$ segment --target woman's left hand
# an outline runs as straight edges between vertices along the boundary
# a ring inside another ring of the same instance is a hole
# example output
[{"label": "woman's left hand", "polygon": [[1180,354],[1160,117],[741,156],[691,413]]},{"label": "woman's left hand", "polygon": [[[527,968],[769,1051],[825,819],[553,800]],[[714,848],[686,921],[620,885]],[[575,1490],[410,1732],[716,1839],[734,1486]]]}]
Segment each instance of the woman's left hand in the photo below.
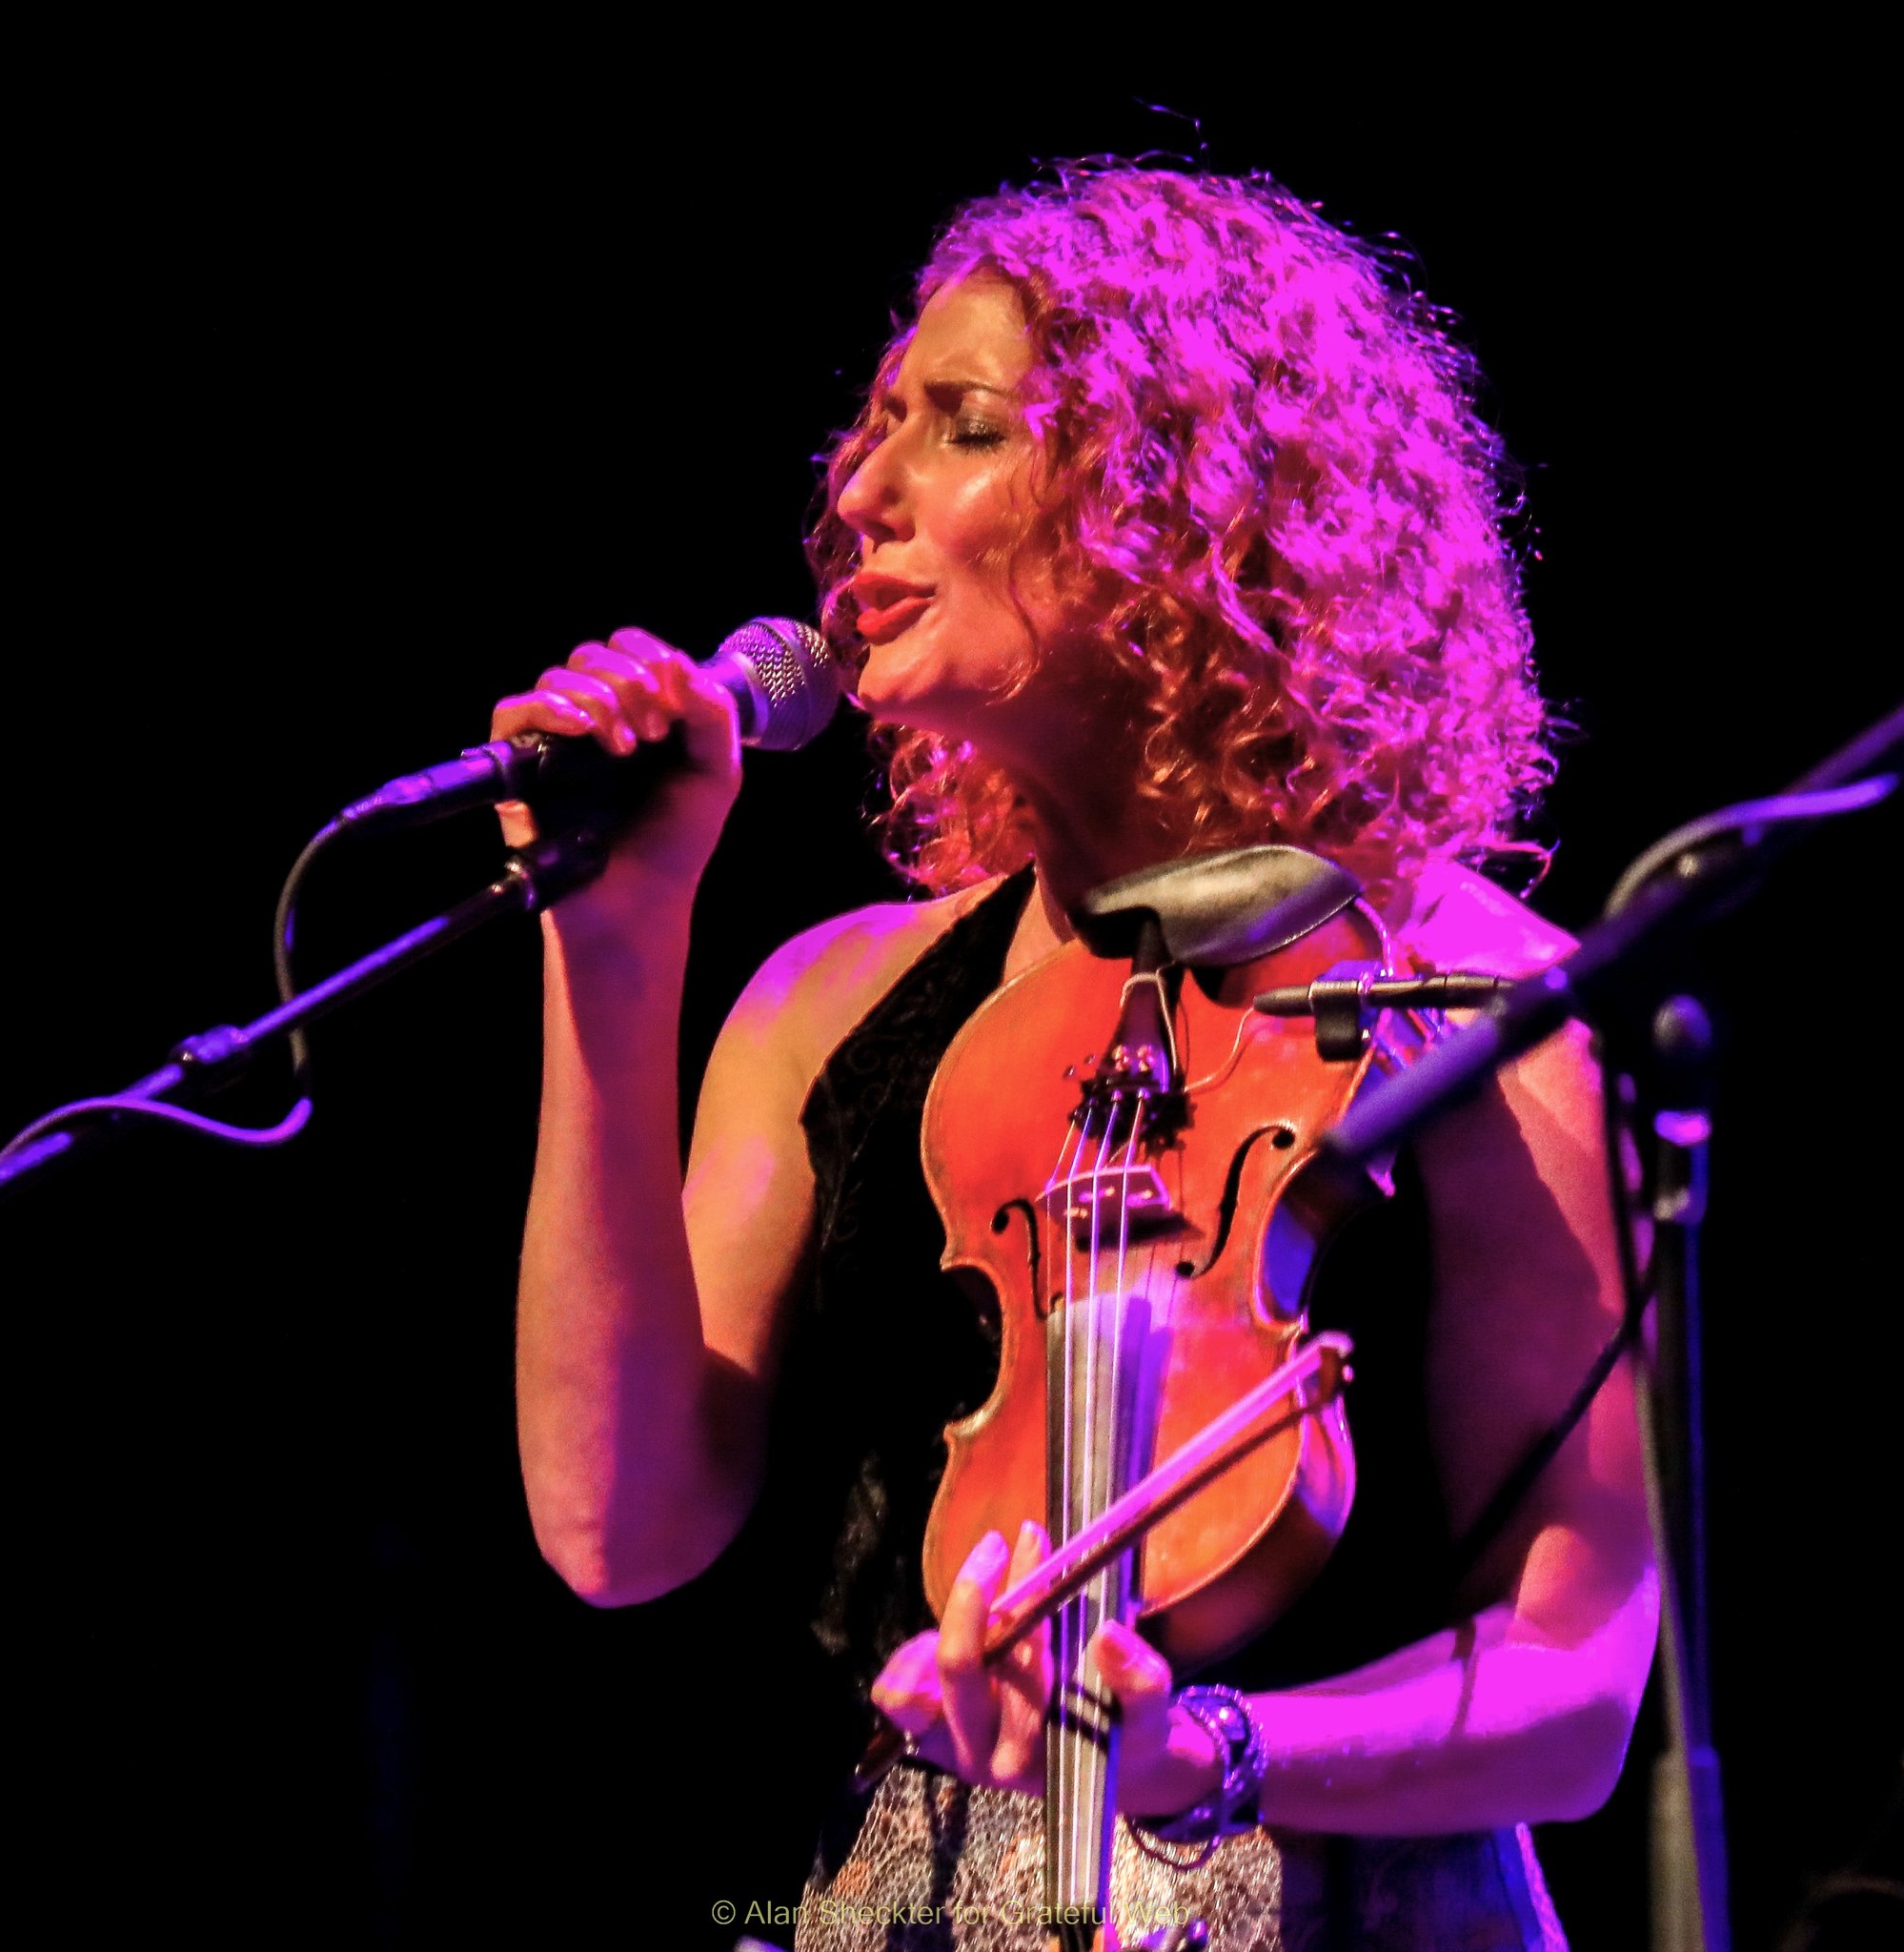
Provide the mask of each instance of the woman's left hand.
[{"label": "woman's left hand", "polygon": [[[919,1757],[973,1783],[1038,1795],[1044,1793],[1044,1723],[1054,1675],[1050,1623],[1028,1635],[994,1667],[983,1661],[984,1636],[992,1605],[1004,1586],[1026,1577],[1051,1550],[1043,1528],[1027,1521],[1010,1551],[1002,1534],[988,1533],[969,1555],[948,1596],[939,1632],[919,1635],[897,1650],[872,1686],[874,1703],[913,1741]],[[1217,1791],[1224,1770],[1210,1735],[1173,1705],[1171,1670],[1165,1658],[1126,1625],[1106,1621],[1091,1640],[1086,1656],[1117,1700],[1122,1726],[1117,1806],[1127,1813],[1164,1817],[1189,1808]]]}]

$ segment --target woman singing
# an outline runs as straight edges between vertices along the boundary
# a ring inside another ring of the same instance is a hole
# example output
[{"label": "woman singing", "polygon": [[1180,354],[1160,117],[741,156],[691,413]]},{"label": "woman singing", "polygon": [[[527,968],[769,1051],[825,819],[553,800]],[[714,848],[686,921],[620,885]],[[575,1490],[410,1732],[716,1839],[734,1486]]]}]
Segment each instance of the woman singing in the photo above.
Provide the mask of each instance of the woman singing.
[{"label": "woman singing", "polygon": [[[868,1697],[910,1736],[917,1755],[825,1837],[796,1942],[802,1947],[1040,1943],[1003,1902],[1034,1895],[1048,1661],[1034,1639],[999,1671],[978,1656],[989,1602],[1048,1548],[1038,1527],[979,1542],[935,1625],[920,1586],[921,1535],[944,1460],[943,1426],[985,1401],[997,1368],[996,1328],[938,1269],[944,1237],[921,1176],[924,1090],[954,1034],[996,988],[1057,951],[1086,891],[1148,864],[1270,841],[1306,848],[1349,868],[1420,966],[1524,973],[1570,945],[1465,864],[1502,850],[1549,768],[1514,559],[1502,536],[1502,452],[1473,408],[1474,371],[1393,273],[1273,184],[1104,166],[971,204],[954,219],[919,281],[915,319],[885,354],[860,420],[838,443],[812,547],[827,635],[885,742],[893,856],[930,899],[847,914],[791,942],[748,985],[711,1057],[681,1188],[673,1054],[692,901],[739,776],[732,707],[692,664],[638,628],[585,647],[497,710],[495,730],[590,735],[618,753],[683,726],[690,759],[591,885],[546,917],[546,1088],[522,1270],[518,1382],[523,1469],[541,1549],[576,1592],[601,1607],[640,1603],[742,1552],[816,1635],[862,1735]],[[1563,1035],[1517,1063],[1403,1159],[1394,1198],[1330,1260],[1312,1312],[1355,1336],[1358,1500],[1335,1556],[1294,1609],[1188,1695],[1140,1632],[1106,1624],[1092,1652],[1123,1712],[1118,1878],[1183,1892],[1223,1946],[1561,1944],[1523,1826],[1595,1809],[1617,1778],[1652,1648],[1656,1611],[1629,1372],[1621,1366],[1531,1490],[1479,1537],[1493,1494],[1566,1405],[1621,1315],[1592,1070],[1579,1038]],[[772,1758],[776,1703],[722,1678],[757,1755]]]}]

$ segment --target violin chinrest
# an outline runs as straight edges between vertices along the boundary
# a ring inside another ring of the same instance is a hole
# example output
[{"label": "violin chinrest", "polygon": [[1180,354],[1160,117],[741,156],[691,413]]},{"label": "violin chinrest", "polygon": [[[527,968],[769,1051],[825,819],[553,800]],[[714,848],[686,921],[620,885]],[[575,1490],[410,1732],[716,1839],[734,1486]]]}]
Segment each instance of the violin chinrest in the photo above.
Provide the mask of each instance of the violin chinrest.
[{"label": "violin chinrest", "polygon": [[1266,844],[1165,863],[1120,878],[1087,893],[1071,918],[1078,934],[1097,956],[1128,959],[1134,952],[1139,929],[1146,918],[1155,917],[1171,961],[1190,967],[1225,968],[1260,959],[1290,945],[1346,909],[1361,892],[1358,879],[1337,864],[1293,845]]}]

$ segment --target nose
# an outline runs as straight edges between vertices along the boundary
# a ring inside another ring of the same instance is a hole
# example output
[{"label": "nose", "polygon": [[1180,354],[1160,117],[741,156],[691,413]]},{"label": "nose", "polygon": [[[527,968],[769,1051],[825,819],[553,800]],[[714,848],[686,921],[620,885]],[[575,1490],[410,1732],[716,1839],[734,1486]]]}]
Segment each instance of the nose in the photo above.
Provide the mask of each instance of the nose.
[{"label": "nose", "polygon": [[896,435],[889,435],[867,454],[839,494],[837,513],[869,546],[902,539],[910,534],[911,525],[905,492],[904,469]]}]

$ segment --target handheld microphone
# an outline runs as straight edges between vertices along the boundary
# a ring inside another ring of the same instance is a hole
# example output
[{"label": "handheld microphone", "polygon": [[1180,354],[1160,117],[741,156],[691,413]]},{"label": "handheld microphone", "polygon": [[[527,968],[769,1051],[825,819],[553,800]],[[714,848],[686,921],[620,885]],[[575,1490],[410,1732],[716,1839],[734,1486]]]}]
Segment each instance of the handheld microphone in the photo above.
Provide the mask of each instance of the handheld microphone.
[{"label": "handheld microphone", "polygon": [[[679,727],[669,739],[618,758],[590,738],[524,734],[469,748],[459,758],[395,780],[341,810],[338,824],[358,829],[421,824],[468,808],[521,799],[556,825],[630,812],[651,789],[655,776],[680,760]],[[737,702],[742,743],[769,750],[793,750],[810,742],[830,722],[844,687],[844,676],[827,644],[811,626],[784,619],[757,617],[727,637],[702,668]]]}]

